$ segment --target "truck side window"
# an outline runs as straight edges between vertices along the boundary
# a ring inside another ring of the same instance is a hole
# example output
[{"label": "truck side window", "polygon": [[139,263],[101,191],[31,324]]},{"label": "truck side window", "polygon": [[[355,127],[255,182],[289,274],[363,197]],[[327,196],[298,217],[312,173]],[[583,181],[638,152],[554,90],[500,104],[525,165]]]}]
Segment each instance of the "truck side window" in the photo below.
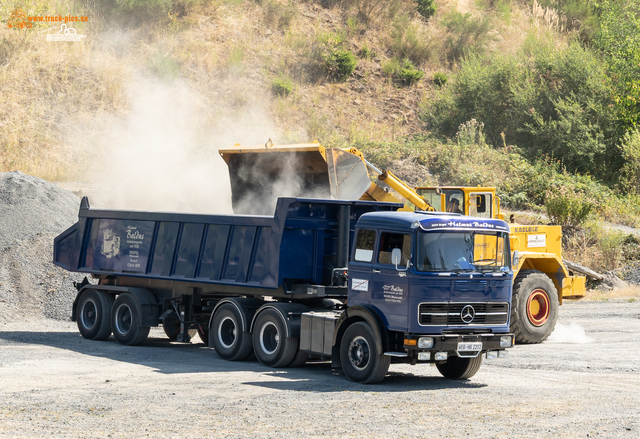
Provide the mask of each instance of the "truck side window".
[{"label": "truck side window", "polygon": [[356,244],[355,257],[355,261],[362,262],[372,262],[376,233],[374,230],[359,230],[357,235]]},{"label": "truck side window", "polygon": [[391,255],[393,249],[398,248],[402,250],[402,256],[399,266],[406,266],[410,256],[410,234],[392,233],[385,232],[381,234],[378,258],[378,262],[382,264],[391,264]]}]

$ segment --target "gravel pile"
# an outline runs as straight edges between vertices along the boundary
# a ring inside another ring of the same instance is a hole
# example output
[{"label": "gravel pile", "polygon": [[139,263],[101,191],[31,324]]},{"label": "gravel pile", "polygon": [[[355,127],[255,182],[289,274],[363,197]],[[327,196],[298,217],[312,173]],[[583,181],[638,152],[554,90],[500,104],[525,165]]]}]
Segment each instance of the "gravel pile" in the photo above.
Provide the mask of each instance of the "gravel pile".
[{"label": "gravel pile", "polygon": [[615,271],[613,273],[623,280],[629,284],[636,285],[640,285],[640,261],[634,261]]},{"label": "gravel pile", "polygon": [[34,317],[47,317],[62,320],[70,319],[72,304],[76,294],[72,282],[81,280],[83,276],[72,274],[52,264],[53,239],[61,232],[76,222],[80,200],[75,195],[44,180],[18,172],[0,173],[0,321],[6,321]]}]

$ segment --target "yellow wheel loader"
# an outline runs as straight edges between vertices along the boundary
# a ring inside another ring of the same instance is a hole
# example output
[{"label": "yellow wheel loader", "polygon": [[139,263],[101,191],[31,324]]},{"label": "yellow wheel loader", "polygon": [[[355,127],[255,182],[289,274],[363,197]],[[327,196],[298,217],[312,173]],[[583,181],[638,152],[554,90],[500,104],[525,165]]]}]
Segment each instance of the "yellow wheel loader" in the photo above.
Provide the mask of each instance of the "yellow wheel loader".
[{"label": "yellow wheel loader", "polygon": [[[358,149],[323,148],[319,143],[288,145],[274,145],[270,140],[264,145],[243,147],[239,145],[218,150],[229,168],[233,208],[236,213],[272,215],[277,197],[288,196],[398,202],[405,201],[405,209],[449,212],[477,217],[506,219],[500,211],[500,201],[492,187],[410,187],[389,171],[382,171],[367,161]],[[547,339],[556,325],[558,308],[564,299],[576,299],[585,296],[585,278],[568,269],[562,258],[562,232],[560,226],[511,224],[511,249],[515,267],[514,276],[513,301],[510,330],[516,334],[516,341],[522,343],[539,343]],[[488,260],[498,250],[488,243],[484,251]],[[475,260],[483,260],[483,254],[477,254]],[[377,178],[372,179],[369,172],[373,172]]]}]

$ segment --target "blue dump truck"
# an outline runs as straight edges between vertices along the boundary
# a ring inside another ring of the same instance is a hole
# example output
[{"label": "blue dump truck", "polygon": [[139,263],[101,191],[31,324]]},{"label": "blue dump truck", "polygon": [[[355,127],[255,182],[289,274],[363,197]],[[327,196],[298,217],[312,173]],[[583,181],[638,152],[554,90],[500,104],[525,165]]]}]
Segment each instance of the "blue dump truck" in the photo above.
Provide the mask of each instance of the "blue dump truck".
[{"label": "blue dump truck", "polygon": [[54,239],[54,263],[66,270],[90,274],[95,282],[81,281],[71,315],[83,337],[100,341],[113,335],[123,345],[143,344],[151,327],[162,325],[169,339],[187,343],[196,333],[224,359],[233,361],[246,360],[252,353],[264,365],[275,368],[300,365],[309,360],[329,361],[353,381],[367,383],[381,382],[391,363],[434,363],[445,378],[462,379],[475,375],[484,359],[502,356],[515,341],[509,330],[510,303],[513,284],[509,243],[509,227],[504,221],[443,213],[398,211],[403,204],[376,202],[289,198],[278,199],[274,215],[204,215],[91,209],[85,197],[81,203],[78,222]]}]

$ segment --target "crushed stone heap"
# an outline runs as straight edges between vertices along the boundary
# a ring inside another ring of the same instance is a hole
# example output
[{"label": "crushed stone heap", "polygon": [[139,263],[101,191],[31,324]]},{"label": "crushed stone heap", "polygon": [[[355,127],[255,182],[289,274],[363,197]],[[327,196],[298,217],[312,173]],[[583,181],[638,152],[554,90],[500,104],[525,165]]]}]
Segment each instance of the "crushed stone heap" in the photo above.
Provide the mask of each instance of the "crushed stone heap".
[{"label": "crushed stone heap", "polygon": [[17,172],[0,173],[0,321],[14,320],[20,318],[35,318],[46,317],[61,320],[70,320],[72,305],[76,292],[72,282],[81,280],[82,276],[70,274],[52,263],[52,251],[54,238],[77,221],[80,199],[72,193],[44,180]]}]

